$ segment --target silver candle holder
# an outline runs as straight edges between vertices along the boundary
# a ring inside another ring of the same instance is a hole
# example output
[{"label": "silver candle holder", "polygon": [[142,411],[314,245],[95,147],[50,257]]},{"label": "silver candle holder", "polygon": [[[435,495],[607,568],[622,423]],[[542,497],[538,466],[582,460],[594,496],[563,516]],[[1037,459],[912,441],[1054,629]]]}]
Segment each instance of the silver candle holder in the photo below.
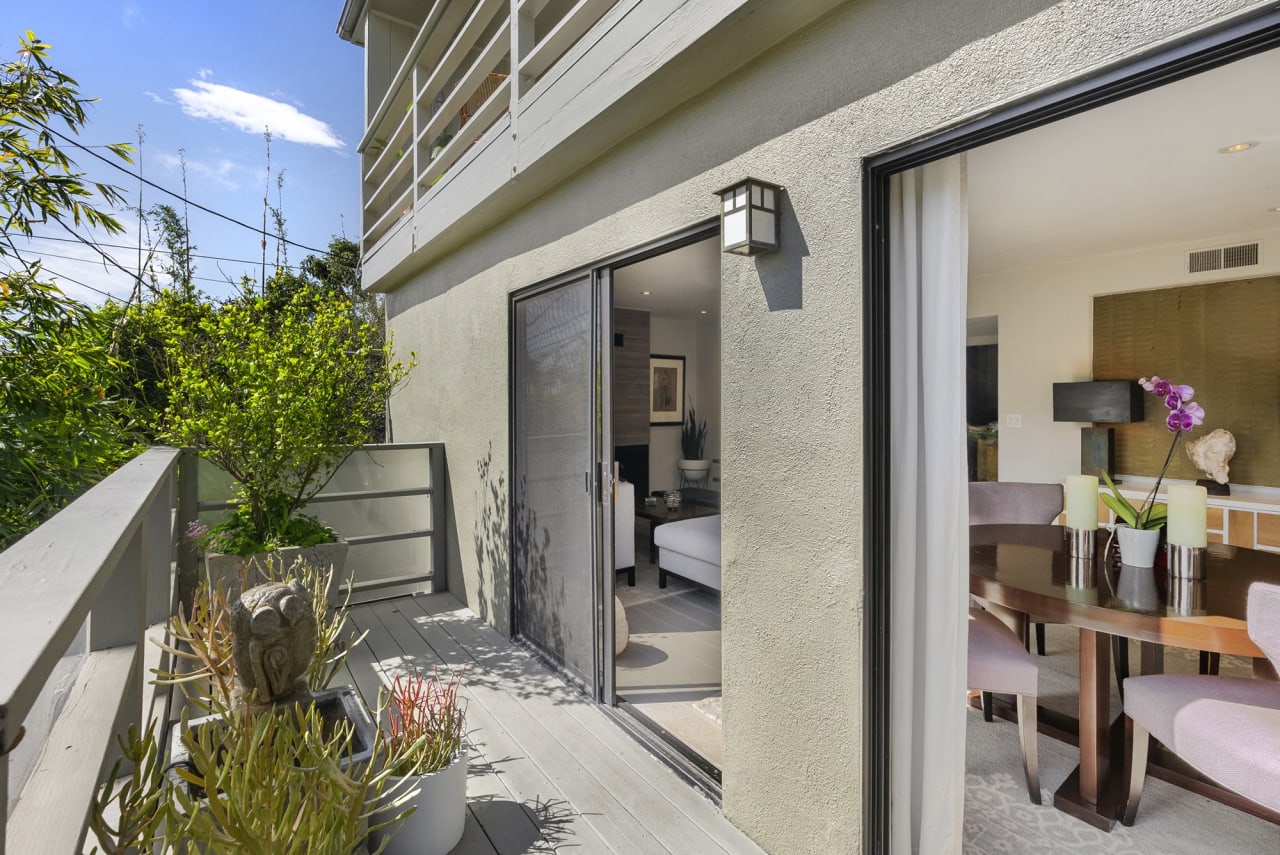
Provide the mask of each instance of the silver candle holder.
[{"label": "silver candle holder", "polygon": [[1205,614],[1206,587],[1207,583],[1202,579],[1180,578],[1170,577],[1168,581],[1167,598],[1168,609],[1171,614],[1182,616]]},{"label": "silver candle holder", "polygon": [[1175,579],[1204,580],[1206,575],[1206,549],[1202,547],[1196,547],[1166,544],[1166,563],[1169,576]]},{"label": "silver candle holder", "polygon": [[1066,528],[1069,545],[1069,553],[1073,558],[1094,560],[1096,553],[1097,529],[1088,529]]}]

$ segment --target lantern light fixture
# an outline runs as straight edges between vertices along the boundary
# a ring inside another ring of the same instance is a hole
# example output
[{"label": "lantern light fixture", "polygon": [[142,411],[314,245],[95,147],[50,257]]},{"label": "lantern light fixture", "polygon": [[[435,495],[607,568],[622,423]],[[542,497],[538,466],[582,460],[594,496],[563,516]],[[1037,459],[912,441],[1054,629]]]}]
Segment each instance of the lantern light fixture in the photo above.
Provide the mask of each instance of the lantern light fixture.
[{"label": "lantern light fixture", "polygon": [[723,252],[749,256],[778,250],[780,245],[780,199],[784,187],[748,177],[717,192],[721,200],[721,247]]}]

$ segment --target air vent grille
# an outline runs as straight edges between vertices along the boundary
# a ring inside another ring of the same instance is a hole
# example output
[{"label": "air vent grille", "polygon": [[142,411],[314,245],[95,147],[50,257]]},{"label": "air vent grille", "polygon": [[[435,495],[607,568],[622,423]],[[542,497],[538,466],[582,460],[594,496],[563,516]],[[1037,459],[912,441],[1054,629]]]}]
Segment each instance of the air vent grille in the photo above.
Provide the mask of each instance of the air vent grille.
[{"label": "air vent grille", "polygon": [[1203,273],[1208,270],[1229,270],[1233,268],[1251,268],[1258,264],[1258,249],[1261,244],[1255,243],[1241,243],[1237,246],[1225,247],[1214,247],[1210,250],[1198,250],[1187,253],[1187,273]]},{"label": "air vent grille", "polygon": [[1260,243],[1255,242],[1246,244],[1193,251],[1188,253],[1188,272],[1193,273],[1221,270],[1259,265]]}]

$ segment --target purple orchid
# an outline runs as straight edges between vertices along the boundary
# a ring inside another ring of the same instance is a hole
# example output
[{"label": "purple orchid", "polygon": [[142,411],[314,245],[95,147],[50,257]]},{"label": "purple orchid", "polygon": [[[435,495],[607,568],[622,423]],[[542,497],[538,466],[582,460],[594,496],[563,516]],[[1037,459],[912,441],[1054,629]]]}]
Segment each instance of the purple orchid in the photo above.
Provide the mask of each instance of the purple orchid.
[{"label": "purple orchid", "polygon": [[1143,377],[1138,380],[1143,389],[1161,398],[1170,412],[1166,419],[1166,426],[1174,435],[1166,460],[1154,487],[1144,503],[1137,517],[1141,519],[1153,503],[1182,433],[1203,424],[1205,412],[1201,406],[1192,400],[1196,391],[1191,386],[1175,384],[1154,375],[1149,378]]}]

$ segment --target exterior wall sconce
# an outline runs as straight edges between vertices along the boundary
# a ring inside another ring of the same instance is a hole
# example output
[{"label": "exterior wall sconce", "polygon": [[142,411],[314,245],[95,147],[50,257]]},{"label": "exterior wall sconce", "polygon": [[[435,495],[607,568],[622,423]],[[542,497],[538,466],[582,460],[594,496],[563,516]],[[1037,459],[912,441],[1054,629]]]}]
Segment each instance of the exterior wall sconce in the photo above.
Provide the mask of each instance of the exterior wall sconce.
[{"label": "exterior wall sconce", "polygon": [[715,193],[721,198],[721,244],[722,252],[748,256],[778,250],[780,245],[780,197],[784,187],[749,177]]}]

